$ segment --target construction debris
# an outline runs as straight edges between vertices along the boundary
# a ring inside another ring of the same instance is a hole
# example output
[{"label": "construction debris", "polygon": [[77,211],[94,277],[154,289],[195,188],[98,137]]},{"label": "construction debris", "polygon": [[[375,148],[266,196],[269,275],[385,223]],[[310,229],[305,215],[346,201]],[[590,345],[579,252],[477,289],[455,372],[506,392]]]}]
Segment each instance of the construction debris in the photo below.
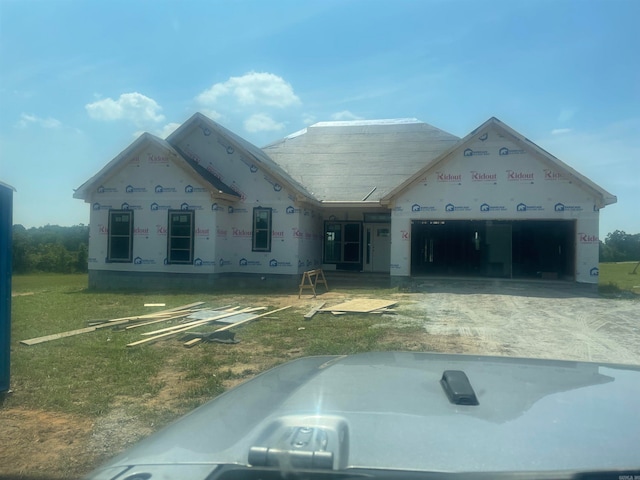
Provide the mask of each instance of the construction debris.
[{"label": "construction debris", "polygon": [[[147,332],[142,335],[155,335],[138,341],[127,344],[127,348],[155,341],[170,336],[187,331],[194,328],[208,324],[225,317],[235,315],[239,313],[248,313],[257,310],[263,309],[266,307],[257,307],[255,308],[246,308],[238,311],[230,312],[202,320],[198,320],[180,325],[159,330],[152,332]],[[251,321],[291,307],[287,306],[258,315],[255,315],[239,322],[227,325],[216,330],[217,333]]]},{"label": "construction debris", "polygon": [[348,313],[392,313],[394,311],[387,308],[397,304],[397,301],[393,301],[373,299],[359,299],[355,300],[349,301],[340,304],[324,308],[317,309],[317,312],[330,312],[336,315]]},{"label": "construction debris", "polygon": [[201,332],[186,333],[180,340],[186,342],[183,344],[186,348],[190,348],[201,342],[212,342],[228,344],[236,344],[240,342],[235,339],[235,333],[228,330],[225,331]]},{"label": "construction debris", "polygon": [[310,320],[326,303],[327,302],[322,302],[311,310],[306,314],[304,315],[304,319],[306,320]]},{"label": "construction debris", "polygon": [[[232,309],[226,310],[222,308],[214,310],[205,309],[187,316],[185,320],[202,320],[216,316],[233,310]],[[217,321],[221,323],[226,323],[228,324],[237,323],[248,318],[252,316],[251,313],[244,313],[236,312],[234,315],[221,318]],[[266,311],[266,307],[257,307],[255,310],[261,309]],[[240,307],[234,307],[235,310]]]},{"label": "construction debris", "polygon": [[29,346],[54,340],[67,337],[95,331],[104,328],[110,328],[125,324],[134,323],[137,325],[141,322],[148,320],[155,322],[165,321],[178,319],[194,313],[196,307],[203,305],[206,302],[197,302],[190,304],[181,306],[170,309],[143,315],[117,318],[106,320],[96,321],[92,321],[90,326],[84,328],[52,334],[35,338],[20,341],[21,344]]},{"label": "construction debris", "polygon": [[65,332],[29,339],[27,340],[20,341],[21,344],[29,346],[53,340],[57,339],[95,331],[97,327],[95,326],[92,326],[84,328]]},{"label": "construction debris", "polygon": [[126,345],[130,347],[152,342],[179,334],[195,328],[215,323],[226,323],[228,324],[211,332],[195,334],[190,333],[186,340],[185,347],[191,347],[201,342],[238,343],[229,329],[268,315],[290,308],[291,306],[283,307],[260,314],[253,313],[267,309],[267,307],[251,307],[243,308],[226,306],[213,310],[196,309],[205,303],[202,301],[149,314],[95,321],[88,327],[44,336],[21,341],[20,343],[28,346],[53,340],[95,331],[104,328],[120,327],[122,331],[128,330],[161,322],[183,320],[183,322],[157,330],[142,333],[146,338]]}]

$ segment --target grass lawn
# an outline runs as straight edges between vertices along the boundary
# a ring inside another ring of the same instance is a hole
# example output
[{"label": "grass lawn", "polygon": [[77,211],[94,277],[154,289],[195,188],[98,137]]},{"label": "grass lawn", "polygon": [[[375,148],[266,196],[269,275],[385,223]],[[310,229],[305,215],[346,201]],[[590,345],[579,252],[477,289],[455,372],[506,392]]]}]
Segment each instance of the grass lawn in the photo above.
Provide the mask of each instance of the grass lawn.
[{"label": "grass lawn", "polygon": [[599,266],[599,289],[601,293],[606,294],[620,295],[630,292],[640,296],[640,266],[636,271],[636,275],[632,273],[638,262],[625,262],[621,263],[601,263]]},{"label": "grass lawn", "polygon": [[[386,320],[379,315],[319,315],[306,322],[302,316],[320,302],[308,295],[298,300],[296,291],[289,295],[249,294],[181,294],[108,293],[87,291],[87,275],[41,275],[14,276],[12,283],[11,393],[4,398],[0,415],[20,415],[19,427],[25,436],[30,421],[44,423],[43,416],[53,414],[69,419],[78,419],[77,429],[86,424],[83,441],[79,442],[74,452],[57,460],[60,464],[55,472],[62,478],[76,477],[126,446],[238,383],[276,365],[298,357],[317,354],[345,354],[375,350],[404,349],[403,339],[411,340],[416,328],[392,329],[397,332],[390,336],[388,328],[373,328]],[[130,330],[103,329],[32,346],[20,345],[21,340],[87,327],[89,321],[142,314],[197,302],[202,300],[209,308],[223,305],[268,306],[270,310],[287,305],[291,308],[235,329],[238,344],[202,344],[188,350],[175,338],[127,349],[126,344],[141,339],[141,332],[164,328],[166,322]],[[34,462],[31,446],[33,438],[25,438],[25,463]],[[379,299],[397,292],[391,289],[376,289],[370,293]],[[102,445],[94,445],[100,429],[106,432]],[[165,307],[147,308],[144,303],[166,303]],[[338,298],[348,296],[350,291],[332,292]],[[357,296],[367,296],[367,291],[357,290]],[[2,465],[3,459],[0,452],[0,474],[4,474]],[[16,463],[15,450],[11,462]]]},{"label": "grass lawn", "polygon": [[[13,276],[11,363],[11,393],[3,399],[0,412],[0,477],[23,478],[76,478],[127,446],[240,382],[281,363],[303,356],[322,354],[346,354],[376,350],[404,350],[459,351],[456,336],[423,335],[425,330],[377,315],[350,314],[338,316],[321,313],[308,322],[302,316],[321,301],[307,295],[299,300],[296,291],[290,295],[244,292],[237,294],[108,293],[87,291],[87,275],[40,275]],[[245,307],[267,306],[270,310],[289,305],[289,309],[233,329],[239,344],[201,344],[188,350],[174,337],[155,343],[127,349],[128,343],[141,339],[141,332],[164,328],[166,322],[130,330],[105,329],[31,346],[20,345],[21,340],[87,327],[89,321],[143,314],[188,304],[200,301],[208,308],[230,305]],[[615,296],[640,294],[640,274],[631,276],[634,264],[600,264],[600,286],[602,294]],[[334,289],[321,297],[333,304],[355,297],[396,298],[400,292],[395,289],[376,288],[369,291],[358,289]],[[398,308],[407,317],[423,316],[425,312],[411,311],[411,302],[401,302]],[[144,303],[165,303],[166,307],[146,308]],[[395,326],[377,329],[382,324]]]}]

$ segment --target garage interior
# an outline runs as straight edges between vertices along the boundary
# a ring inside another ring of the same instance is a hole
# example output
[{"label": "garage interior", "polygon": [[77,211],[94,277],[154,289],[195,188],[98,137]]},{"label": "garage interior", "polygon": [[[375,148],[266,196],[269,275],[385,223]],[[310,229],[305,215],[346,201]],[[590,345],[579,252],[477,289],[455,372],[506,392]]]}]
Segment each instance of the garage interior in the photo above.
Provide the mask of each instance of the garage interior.
[{"label": "garage interior", "polygon": [[575,252],[576,222],[572,220],[511,220],[507,221],[485,220],[413,220],[411,228],[411,275],[468,276],[506,278],[533,278],[575,280]]}]

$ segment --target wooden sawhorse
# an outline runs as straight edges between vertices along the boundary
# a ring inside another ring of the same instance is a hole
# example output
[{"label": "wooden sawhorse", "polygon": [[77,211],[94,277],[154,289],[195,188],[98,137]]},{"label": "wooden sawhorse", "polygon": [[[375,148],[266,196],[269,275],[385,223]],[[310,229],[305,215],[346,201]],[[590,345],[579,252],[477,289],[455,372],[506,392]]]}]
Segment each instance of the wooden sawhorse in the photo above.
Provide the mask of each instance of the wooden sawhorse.
[{"label": "wooden sawhorse", "polygon": [[307,271],[303,274],[302,280],[299,286],[299,297],[300,299],[303,289],[311,289],[313,292],[313,296],[316,297],[316,288],[318,284],[323,284],[328,292],[329,290],[328,285],[322,269],[317,269],[313,270]]}]

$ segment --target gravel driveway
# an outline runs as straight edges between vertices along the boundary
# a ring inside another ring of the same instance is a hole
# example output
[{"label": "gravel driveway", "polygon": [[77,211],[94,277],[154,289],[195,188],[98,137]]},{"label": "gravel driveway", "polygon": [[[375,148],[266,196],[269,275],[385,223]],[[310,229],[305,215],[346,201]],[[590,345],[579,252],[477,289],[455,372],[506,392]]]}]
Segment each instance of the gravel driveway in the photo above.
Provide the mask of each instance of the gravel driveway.
[{"label": "gravel driveway", "polygon": [[[598,361],[631,364],[640,364],[640,301],[636,299],[612,299],[600,297],[592,287],[558,282],[509,282],[489,280],[471,281],[438,280],[418,282],[405,305],[412,312],[402,319],[423,325],[429,334],[471,337],[479,344],[483,354],[574,360]],[[415,315],[416,309],[425,315]]]}]

